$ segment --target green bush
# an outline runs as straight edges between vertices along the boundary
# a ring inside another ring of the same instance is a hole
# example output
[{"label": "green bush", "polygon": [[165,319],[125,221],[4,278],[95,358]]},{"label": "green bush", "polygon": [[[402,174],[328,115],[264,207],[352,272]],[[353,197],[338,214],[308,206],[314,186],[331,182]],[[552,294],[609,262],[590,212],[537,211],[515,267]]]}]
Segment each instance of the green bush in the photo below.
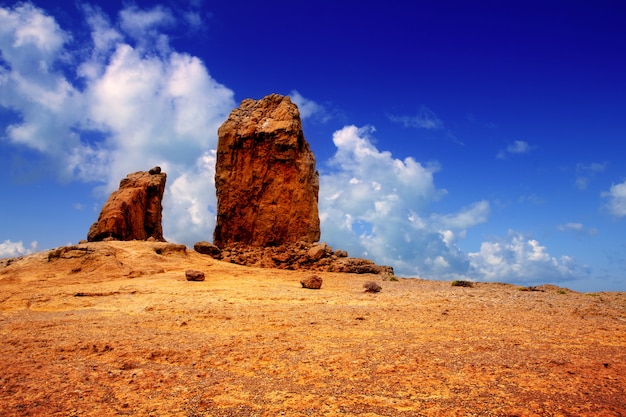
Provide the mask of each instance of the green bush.
[{"label": "green bush", "polygon": [[456,280],[452,282],[452,286],[465,287],[473,287],[474,283],[470,281],[458,280]]}]

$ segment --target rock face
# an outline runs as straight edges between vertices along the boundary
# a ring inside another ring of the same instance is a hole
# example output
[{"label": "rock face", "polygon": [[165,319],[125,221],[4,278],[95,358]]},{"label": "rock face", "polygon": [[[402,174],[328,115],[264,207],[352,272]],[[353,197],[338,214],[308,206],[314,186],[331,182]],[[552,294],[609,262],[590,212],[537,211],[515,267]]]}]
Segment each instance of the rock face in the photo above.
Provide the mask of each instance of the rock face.
[{"label": "rock face", "polygon": [[129,174],[126,178],[121,180],[119,189],[111,194],[108,200],[103,207],[98,219],[91,227],[88,234],[88,241],[117,240],[147,240],[151,238],[158,241],[164,241],[162,227],[162,200],[165,188],[166,176],[158,166],[147,172],[142,171]]},{"label": "rock face", "polygon": [[288,97],[274,94],[259,100],[245,99],[238,108],[234,109],[218,131],[218,142],[215,180],[218,204],[213,243],[222,249],[236,243],[257,247],[267,247],[303,241],[311,243],[320,240],[320,226],[318,210],[319,175],[315,168],[315,158],[303,134],[300,116],[297,106]]}]

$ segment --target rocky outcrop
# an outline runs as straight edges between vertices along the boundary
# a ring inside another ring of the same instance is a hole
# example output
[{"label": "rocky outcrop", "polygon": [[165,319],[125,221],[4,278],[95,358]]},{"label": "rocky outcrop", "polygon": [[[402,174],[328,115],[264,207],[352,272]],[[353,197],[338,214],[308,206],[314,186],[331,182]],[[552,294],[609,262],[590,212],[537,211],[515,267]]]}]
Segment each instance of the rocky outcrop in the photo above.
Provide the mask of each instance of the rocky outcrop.
[{"label": "rocky outcrop", "polygon": [[320,239],[320,226],[318,210],[319,175],[315,168],[315,158],[304,136],[298,107],[288,97],[274,94],[259,100],[245,99],[238,108],[234,109],[218,131],[218,142],[215,181],[217,196],[217,218],[213,243],[222,249],[237,244],[258,247],[272,247],[301,241],[311,243]]},{"label": "rocky outcrop", "polygon": [[129,174],[126,178],[121,180],[119,189],[111,194],[108,200],[103,207],[98,219],[91,227],[88,233],[88,241],[117,240],[147,240],[151,238],[158,241],[164,241],[162,227],[162,200],[165,188],[166,176],[158,166],[147,172],[142,171]]},{"label": "rocky outcrop", "polygon": [[335,250],[325,243],[318,243],[296,242],[298,243],[267,247],[256,247],[240,244],[234,244],[218,252],[211,254],[213,258],[240,265],[291,270],[305,270],[365,274],[378,274],[392,276],[394,272],[392,267],[377,265],[372,261],[360,258],[351,258],[347,256],[347,252],[340,250]]}]

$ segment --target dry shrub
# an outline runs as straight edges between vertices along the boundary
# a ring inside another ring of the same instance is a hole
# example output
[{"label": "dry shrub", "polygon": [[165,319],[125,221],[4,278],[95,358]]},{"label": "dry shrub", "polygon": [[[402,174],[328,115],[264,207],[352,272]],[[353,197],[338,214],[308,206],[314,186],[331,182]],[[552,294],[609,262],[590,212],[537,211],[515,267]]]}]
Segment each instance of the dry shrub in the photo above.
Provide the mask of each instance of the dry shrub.
[{"label": "dry shrub", "polygon": [[382,289],[382,287],[377,283],[373,281],[369,281],[364,284],[365,292],[377,293],[381,291]]},{"label": "dry shrub", "polygon": [[473,282],[469,281],[460,280],[456,280],[452,282],[452,286],[467,287],[473,287]]}]

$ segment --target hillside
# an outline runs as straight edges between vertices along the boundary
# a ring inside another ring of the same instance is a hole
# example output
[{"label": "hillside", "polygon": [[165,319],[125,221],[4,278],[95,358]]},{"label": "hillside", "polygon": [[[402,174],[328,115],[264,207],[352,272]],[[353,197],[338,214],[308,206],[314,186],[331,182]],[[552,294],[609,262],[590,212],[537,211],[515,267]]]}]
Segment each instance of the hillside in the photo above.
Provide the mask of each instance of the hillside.
[{"label": "hillside", "polygon": [[[97,242],[0,261],[0,416],[254,416],[358,415],[363,416],[621,416],[626,414],[626,293],[583,294],[547,285],[527,292],[514,285],[481,282],[473,287],[452,287],[450,282],[403,279],[383,282],[380,276],[318,273],[324,280],[321,290],[303,290],[298,282],[311,273],[245,267],[218,261],[177,245],[145,242]],[[207,275],[204,282],[185,281],[185,269],[201,270]],[[383,287],[380,293],[365,293],[363,283],[374,280]]]}]

